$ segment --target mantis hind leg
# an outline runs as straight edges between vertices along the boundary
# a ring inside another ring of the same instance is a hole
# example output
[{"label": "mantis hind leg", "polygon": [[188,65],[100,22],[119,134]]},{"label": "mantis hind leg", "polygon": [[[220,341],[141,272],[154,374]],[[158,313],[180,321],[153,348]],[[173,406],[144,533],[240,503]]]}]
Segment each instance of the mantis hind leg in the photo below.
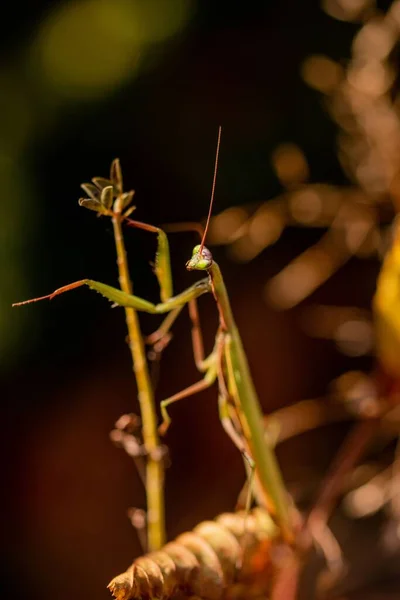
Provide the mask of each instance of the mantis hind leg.
[{"label": "mantis hind leg", "polygon": [[253,487],[255,471],[255,464],[245,443],[244,438],[237,430],[234,424],[235,416],[232,412],[233,408],[229,401],[224,395],[220,393],[218,401],[219,403],[219,414],[221,423],[226,433],[242,455],[243,456],[247,479],[246,479],[244,508],[248,512],[251,506],[253,495]]},{"label": "mantis hind leg", "polygon": [[[219,405],[219,413],[221,422],[224,429],[227,434],[243,456],[246,473],[245,502],[244,501],[245,517],[243,523],[243,543],[246,544],[246,535],[247,517],[250,513],[250,510],[254,493],[255,462],[252,458],[246,442],[246,439],[240,430],[240,419],[235,407],[231,402],[229,391],[225,382],[223,366],[223,349],[224,343],[223,338],[219,348],[218,363],[219,397],[218,401]],[[236,566],[239,570],[242,566],[240,558]],[[242,507],[237,506],[236,510]]]}]

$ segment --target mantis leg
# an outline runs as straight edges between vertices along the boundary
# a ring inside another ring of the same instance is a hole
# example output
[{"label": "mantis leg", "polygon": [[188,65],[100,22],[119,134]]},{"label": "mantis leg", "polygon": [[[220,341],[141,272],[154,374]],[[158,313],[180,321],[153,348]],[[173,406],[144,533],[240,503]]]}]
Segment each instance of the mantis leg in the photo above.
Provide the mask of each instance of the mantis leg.
[{"label": "mantis leg", "polygon": [[161,435],[165,434],[171,422],[171,419],[167,411],[167,406],[171,405],[171,404],[195,394],[204,390],[211,386],[215,381],[217,377],[217,373],[214,365],[211,365],[203,379],[190,386],[168,398],[160,402],[160,404],[163,421],[159,428],[159,431]]},{"label": "mantis leg", "polygon": [[232,412],[233,408],[228,399],[220,392],[218,399],[219,417],[224,430],[242,455],[249,466],[253,469],[254,462],[249,453],[243,437],[238,432],[233,423]]},{"label": "mantis leg", "polygon": [[172,336],[169,332],[172,326],[179,315],[184,306],[185,305],[181,305],[171,311],[163,321],[157,330],[145,338],[146,344],[152,346],[156,356],[160,354],[168,344]]},{"label": "mantis leg", "polygon": [[[248,425],[240,408],[240,403],[237,397],[238,393],[234,375],[230,349],[231,345],[231,340],[225,339],[225,343],[221,346],[220,370],[221,374],[219,380],[221,389],[221,383],[222,381],[228,396],[233,402],[234,413],[231,405],[231,418],[234,419],[236,426],[235,430],[240,439],[241,446],[245,448],[245,452],[236,444],[245,459],[245,467],[247,476],[247,480],[239,496],[238,503],[244,504],[246,509],[250,506],[252,497],[255,496],[260,505],[266,505],[268,510],[273,514],[274,506],[269,498],[265,499],[264,495],[260,490],[259,478],[255,478],[255,462],[248,444],[246,440],[251,440],[251,435],[248,430]],[[223,365],[225,365],[226,375],[224,378]],[[241,501],[244,497],[244,502]]]},{"label": "mantis leg", "polygon": [[[223,360],[225,349],[226,340],[223,334],[217,344],[217,355],[218,359],[217,372],[219,388],[219,413],[221,422],[224,429],[234,444],[242,454],[249,465],[253,462],[244,436],[239,433],[241,429],[240,417],[237,413],[236,407],[230,402],[232,395],[228,389],[225,378]],[[228,377],[230,377],[229,370]]]},{"label": "mantis leg", "polygon": [[[194,298],[188,302],[189,314],[192,324],[192,345],[195,363],[198,370],[202,373],[206,372],[214,358],[214,350],[206,359],[204,355],[204,348],[200,322],[196,298]],[[183,308],[183,304],[169,313],[160,326],[160,327],[146,338],[146,343],[153,346],[156,355],[163,351],[169,342],[171,337],[169,331]]]},{"label": "mantis leg", "polygon": [[218,372],[219,394],[218,401],[220,421],[225,431],[242,455],[244,459],[247,476],[247,483],[246,510],[250,509],[252,494],[252,486],[255,470],[255,464],[252,458],[244,436],[238,430],[238,425],[240,429],[240,421],[235,408],[230,402],[230,395],[226,385],[223,367],[224,337],[222,336],[217,348],[218,364]]},{"label": "mantis leg", "polygon": [[237,430],[234,424],[235,419],[234,408],[229,401],[229,394],[225,393],[227,392],[225,384],[221,386],[220,377],[218,373],[219,387],[218,405],[219,411],[219,415],[222,426],[225,431],[239,451],[245,458],[249,464],[253,462],[248,451],[248,449],[244,439]]},{"label": "mantis leg", "polygon": [[13,306],[18,306],[46,299],[51,299],[63,293],[85,285],[101,294],[115,305],[134,308],[139,311],[146,312],[152,314],[162,314],[170,312],[177,308],[186,304],[191,300],[212,290],[208,277],[199,281],[179,294],[170,298],[164,302],[155,304],[136,296],[128,294],[118,289],[103,283],[87,279],[80,280],[59,288],[52,293],[48,295],[26,301],[13,304]]},{"label": "mantis leg", "polygon": [[155,265],[155,269],[154,269],[160,288],[160,296],[163,303],[173,296],[172,276],[171,272],[170,255],[168,239],[166,233],[161,229],[152,225],[129,219],[124,220],[130,226],[144,230],[156,233],[158,238]]},{"label": "mantis leg", "polygon": [[218,399],[219,412],[220,420],[225,431],[231,440],[241,453],[244,459],[245,467],[247,476],[246,487],[246,494],[245,507],[246,511],[250,510],[253,493],[253,483],[255,471],[255,464],[249,452],[244,439],[238,432],[234,426],[231,414],[232,412],[232,407],[227,398],[224,394],[220,392]]},{"label": "mantis leg", "polygon": [[[223,358],[225,342],[223,334],[217,348],[219,393],[218,402],[220,419],[224,430],[241,453],[244,459],[244,463],[247,477],[246,484],[246,496],[244,506],[247,515],[249,514],[251,506],[253,494],[253,487],[255,472],[255,463],[251,456],[244,436],[240,434],[237,428],[240,424],[240,420],[235,408],[230,402],[230,395],[225,380],[223,365]],[[243,536],[246,532],[246,517],[243,524]],[[237,564],[239,569],[242,564]]]},{"label": "mantis leg", "polygon": [[[159,283],[161,299],[164,301],[168,300],[172,295],[172,279],[170,261],[170,255],[168,239],[164,230],[148,224],[129,219],[125,219],[127,224],[134,227],[157,233],[158,237],[158,247],[156,255],[155,273]],[[192,343],[195,362],[196,366],[200,372],[204,372],[208,369],[208,364],[204,362],[204,350],[197,307],[196,301],[194,298],[189,304],[189,313],[192,323]],[[156,355],[160,353],[167,345],[171,338],[169,331],[183,307],[179,307],[168,315],[159,328],[146,338],[146,342],[153,346]],[[199,223],[190,222],[186,223],[171,224],[167,226],[167,231],[195,231],[202,238],[204,231],[203,227]]]},{"label": "mantis leg", "polygon": [[204,355],[204,347],[197,303],[195,298],[188,303],[189,313],[192,325],[191,335],[192,339],[192,345],[194,358],[197,369],[201,372],[204,372],[208,367],[209,360],[213,357],[213,353],[206,359]]},{"label": "mantis leg", "polygon": [[163,302],[172,296],[172,281],[169,245],[166,231],[173,232],[185,232],[192,231],[198,234],[201,240],[204,234],[204,228],[200,223],[194,222],[185,222],[165,225],[165,230],[149,224],[126,218],[125,223],[130,226],[152,232],[157,233],[158,239],[158,247],[156,255],[155,272],[157,278],[160,286],[160,295]]}]

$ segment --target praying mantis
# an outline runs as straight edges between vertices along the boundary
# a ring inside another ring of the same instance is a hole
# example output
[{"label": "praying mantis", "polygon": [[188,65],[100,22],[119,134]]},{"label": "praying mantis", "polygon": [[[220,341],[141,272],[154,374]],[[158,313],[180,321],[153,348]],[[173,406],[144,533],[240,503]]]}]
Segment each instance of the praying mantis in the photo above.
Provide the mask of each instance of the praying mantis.
[{"label": "praying mantis", "polygon": [[[112,210],[121,212],[121,216],[128,225],[157,233],[158,239],[155,272],[160,288],[161,302],[156,304],[103,283],[89,279],[83,279],[64,286],[45,296],[17,303],[12,306],[19,306],[40,300],[49,299],[82,286],[86,286],[102,295],[116,305],[156,315],[167,315],[160,327],[150,338],[154,341],[160,341],[166,336],[184,306],[188,304],[192,325],[193,350],[196,366],[203,375],[202,379],[161,402],[162,423],[159,431],[164,435],[171,421],[167,408],[173,403],[202,391],[217,382],[219,413],[223,427],[243,455],[254,474],[257,498],[273,515],[285,541],[292,544],[294,538],[291,507],[273,448],[266,442],[262,413],[239,332],[232,311],[227,291],[220,268],[205,245],[206,236],[213,206],[221,133],[219,128],[211,198],[207,222],[200,244],[195,246],[186,267],[189,271],[205,272],[206,276],[179,294],[172,296],[172,280],[167,235],[161,228],[128,219],[127,211],[123,213],[124,203],[116,201]],[[213,349],[208,356],[204,356],[196,302],[199,297],[210,292],[214,297],[219,317],[219,322]]]}]

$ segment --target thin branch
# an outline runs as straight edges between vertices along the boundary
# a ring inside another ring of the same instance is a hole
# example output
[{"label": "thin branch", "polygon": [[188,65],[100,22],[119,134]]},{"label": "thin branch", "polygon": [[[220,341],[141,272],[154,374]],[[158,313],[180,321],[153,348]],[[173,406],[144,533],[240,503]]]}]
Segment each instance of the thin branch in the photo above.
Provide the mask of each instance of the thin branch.
[{"label": "thin branch", "polygon": [[[158,437],[154,395],[148,368],[143,340],[136,311],[132,308],[125,308],[125,313],[129,339],[129,347],[131,352],[134,371],[138,389],[138,398],[141,412],[143,440],[147,452],[146,475],[146,483],[148,538],[148,550],[152,551],[160,548],[165,542],[164,488],[164,467],[162,457],[162,451]],[[123,218],[120,213],[114,212],[112,219],[116,248],[120,287],[125,293],[132,294],[133,288],[129,274],[128,264],[121,224]]]}]

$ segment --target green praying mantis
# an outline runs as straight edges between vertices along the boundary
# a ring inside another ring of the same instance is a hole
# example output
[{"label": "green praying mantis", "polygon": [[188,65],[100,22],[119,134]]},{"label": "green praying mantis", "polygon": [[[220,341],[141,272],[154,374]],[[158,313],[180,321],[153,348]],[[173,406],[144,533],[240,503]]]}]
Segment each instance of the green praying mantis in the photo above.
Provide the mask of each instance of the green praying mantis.
[{"label": "green praying mantis", "polygon": [[[196,366],[203,375],[202,379],[161,402],[162,423],[159,430],[164,435],[171,421],[167,410],[171,404],[204,390],[217,382],[219,413],[223,427],[243,455],[254,474],[258,500],[268,508],[275,519],[286,542],[292,543],[294,538],[291,507],[273,448],[266,441],[262,412],[238,329],[236,325],[221,271],[205,242],[213,204],[221,135],[221,128],[219,128],[211,198],[207,221],[200,244],[195,246],[191,257],[186,264],[187,270],[206,272],[205,277],[177,295],[172,295],[172,280],[167,235],[162,229],[127,218],[127,211],[123,214],[123,201],[120,207],[122,217],[128,225],[157,233],[158,243],[155,265],[155,274],[159,283],[161,302],[156,304],[100,282],[89,279],[80,280],[61,287],[49,295],[13,304],[18,306],[45,299],[51,299],[58,295],[82,286],[87,286],[117,305],[156,315],[167,315],[160,327],[151,337],[152,342],[163,341],[184,306],[188,304],[192,325],[193,352]],[[207,357],[204,353],[196,300],[201,296],[210,292],[215,300],[219,316],[219,323],[213,349]],[[114,203],[113,211],[119,210],[118,203]]]}]

